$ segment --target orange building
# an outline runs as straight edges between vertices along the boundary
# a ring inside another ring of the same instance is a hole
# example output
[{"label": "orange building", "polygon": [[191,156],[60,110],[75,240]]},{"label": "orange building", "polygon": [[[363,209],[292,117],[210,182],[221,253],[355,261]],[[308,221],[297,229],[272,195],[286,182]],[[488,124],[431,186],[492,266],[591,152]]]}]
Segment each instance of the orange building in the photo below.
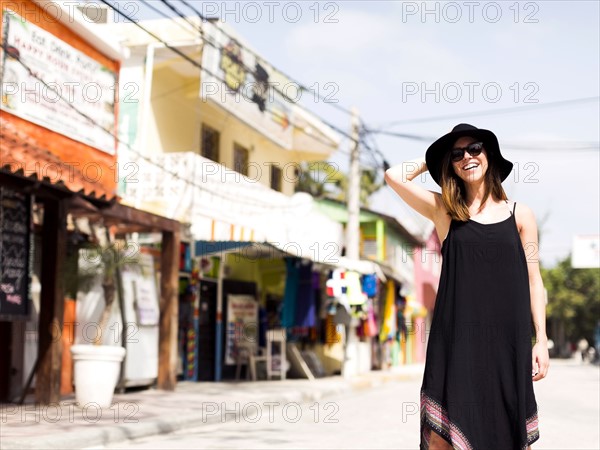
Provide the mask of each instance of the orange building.
[{"label": "orange building", "polygon": [[[84,217],[107,228],[112,236],[124,238],[131,232],[161,232],[162,236],[160,306],[161,304],[158,387],[174,389],[176,375],[175,358],[171,357],[177,323],[177,286],[180,226],[178,222],[120,204],[116,193],[119,176],[117,160],[118,77],[122,55],[120,48],[97,34],[72,3],[23,0],[0,0],[2,48],[0,55],[2,92],[0,103],[0,300],[0,334],[4,349],[0,356],[0,401],[10,401],[28,394],[32,375],[35,374],[35,399],[42,404],[60,400],[62,374],[62,392],[69,391],[69,378],[64,372],[68,359],[63,360],[63,346],[68,344],[64,327],[65,314],[73,316],[72,305],[65,306],[64,274],[67,248],[74,219]],[[34,360],[28,361],[26,347],[32,344],[24,337],[29,330],[37,331]],[[32,299],[31,284],[34,277],[40,289],[37,304]]]}]

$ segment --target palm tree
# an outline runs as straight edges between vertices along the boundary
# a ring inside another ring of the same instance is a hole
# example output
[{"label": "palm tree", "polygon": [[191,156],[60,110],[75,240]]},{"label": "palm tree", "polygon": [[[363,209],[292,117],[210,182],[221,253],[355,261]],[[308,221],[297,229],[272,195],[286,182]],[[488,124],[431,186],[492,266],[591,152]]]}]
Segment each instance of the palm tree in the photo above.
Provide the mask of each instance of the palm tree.
[{"label": "palm tree", "polygon": [[134,264],[138,262],[136,257],[128,256],[118,249],[117,244],[113,243],[106,246],[96,246],[88,247],[83,249],[82,257],[84,262],[78,269],[77,274],[77,280],[78,286],[84,290],[89,290],[98,277],[102,277],[101,284],[103,290],[105,306],[102,312],[98,328],[100,331],[94,339],[93,344],[100,345],[102,337],[111,315],[117,289],[116,282],[121,267],[128,264]]},{"label": "palm tree", "polygon": [[[305,192],[310,194],[316,198],[330,198],[344,202],[346,202],[349,183],[348,175],[340,170],[336,164],[326,161],[318,161],[314,162],[302,163],[296,187],[296,192]],[[370,168],[361,170],[360,187],[360,193],[359,195],[361,206],[368,207],[369,198],[384,185],[383,179],[377,181],[378,170]]]}]

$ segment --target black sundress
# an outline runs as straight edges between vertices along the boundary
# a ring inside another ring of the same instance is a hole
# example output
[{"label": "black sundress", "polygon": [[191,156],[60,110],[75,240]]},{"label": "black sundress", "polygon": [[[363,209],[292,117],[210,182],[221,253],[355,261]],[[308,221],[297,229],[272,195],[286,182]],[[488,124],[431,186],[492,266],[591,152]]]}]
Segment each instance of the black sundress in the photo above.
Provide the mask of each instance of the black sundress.
[{"label": "black sundress", "polygon": [[538,412],[532,381],[532,339],[534,335],[532,320],[527,265],[514,214],[516,202],[510,216],[500,222],[484,224],[470,219],[466,222],[452,220],[448,234],[442,245],[442,267],[426,352],[425,369],[420,394],[420,450],[428,450],[432,431],[440,435],[457,450],[523,450],[539,439]]}]

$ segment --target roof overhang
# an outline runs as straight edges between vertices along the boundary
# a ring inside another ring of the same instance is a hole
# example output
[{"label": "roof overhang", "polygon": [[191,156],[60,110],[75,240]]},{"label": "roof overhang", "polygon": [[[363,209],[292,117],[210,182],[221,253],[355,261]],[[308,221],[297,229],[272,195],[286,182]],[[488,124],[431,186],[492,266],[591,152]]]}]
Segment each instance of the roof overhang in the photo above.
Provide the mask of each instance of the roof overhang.
[{"label": "roof overhang", "polygon": [[[195,242],[195,256],[198,257],[217,255],[222,256],[229,253],[239,253],[250,259],[255,259],[279,257],[295,257],[302,258],[302,256],[298,255],[291,251],[282,250],[272,243],[266,242],[238,241],[215,241],[199,240]],[[387,279],[384,272],[378,263],[367,260],[354,260],[344,257],[339,257],[327,262],[319,261],[313,261],[317,266],[331,268],[341,268],[361,274],[374,274],[381,280],[386,282]]]},{"label": "roof overhang", "polygon": [[119,61],[128,58],[130,54],[129,49],[120,46],[118,42],[107,39],[106,32],[103,33],[102,25],[90,23],[79,9],[73,7],[75,2],[60,0],[55,1],[47,0],[34,0],[32,1],[49,14],[56,10],[56,19],[63,25],[67,27],[89,43],[99,51],[111,59]]}]

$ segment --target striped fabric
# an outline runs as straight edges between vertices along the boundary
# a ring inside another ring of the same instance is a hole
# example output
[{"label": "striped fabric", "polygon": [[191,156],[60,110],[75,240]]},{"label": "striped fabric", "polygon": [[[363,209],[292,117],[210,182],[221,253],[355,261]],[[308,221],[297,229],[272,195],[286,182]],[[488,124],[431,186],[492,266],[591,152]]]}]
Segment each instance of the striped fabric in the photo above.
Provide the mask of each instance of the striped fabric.
[{"label": "striped fabric", "polygon": [[[432,430],[433,429],[450,442],[455,450],[473,450],[473,448],[464,434],[457,426],[450,421],[447,411],[437,402],[422,391],[420,394],[422,442],[421,450],[429,450]],[[538,415],[537,409],[526,421],[527,441],[520,449],[524,450],[539,438]]]},{"label": "striped fabric", "polygon": [[522,448],[522,450],[526,450],[528,445],[529,446],[539,438],[538,415],[537,409],[534,414],[528,418],[526,422],[527,438],[527,442]]},{"label": "striped fabric", "polygon": [[421,391],[420,403],[422,439],[424,446],[421,450],[428,450],[430,445],[431,429],[433,429],[450,442],[455,450],[473,450],[472,446],[461,430],[449,420],[447,411],[437,402]]}]

